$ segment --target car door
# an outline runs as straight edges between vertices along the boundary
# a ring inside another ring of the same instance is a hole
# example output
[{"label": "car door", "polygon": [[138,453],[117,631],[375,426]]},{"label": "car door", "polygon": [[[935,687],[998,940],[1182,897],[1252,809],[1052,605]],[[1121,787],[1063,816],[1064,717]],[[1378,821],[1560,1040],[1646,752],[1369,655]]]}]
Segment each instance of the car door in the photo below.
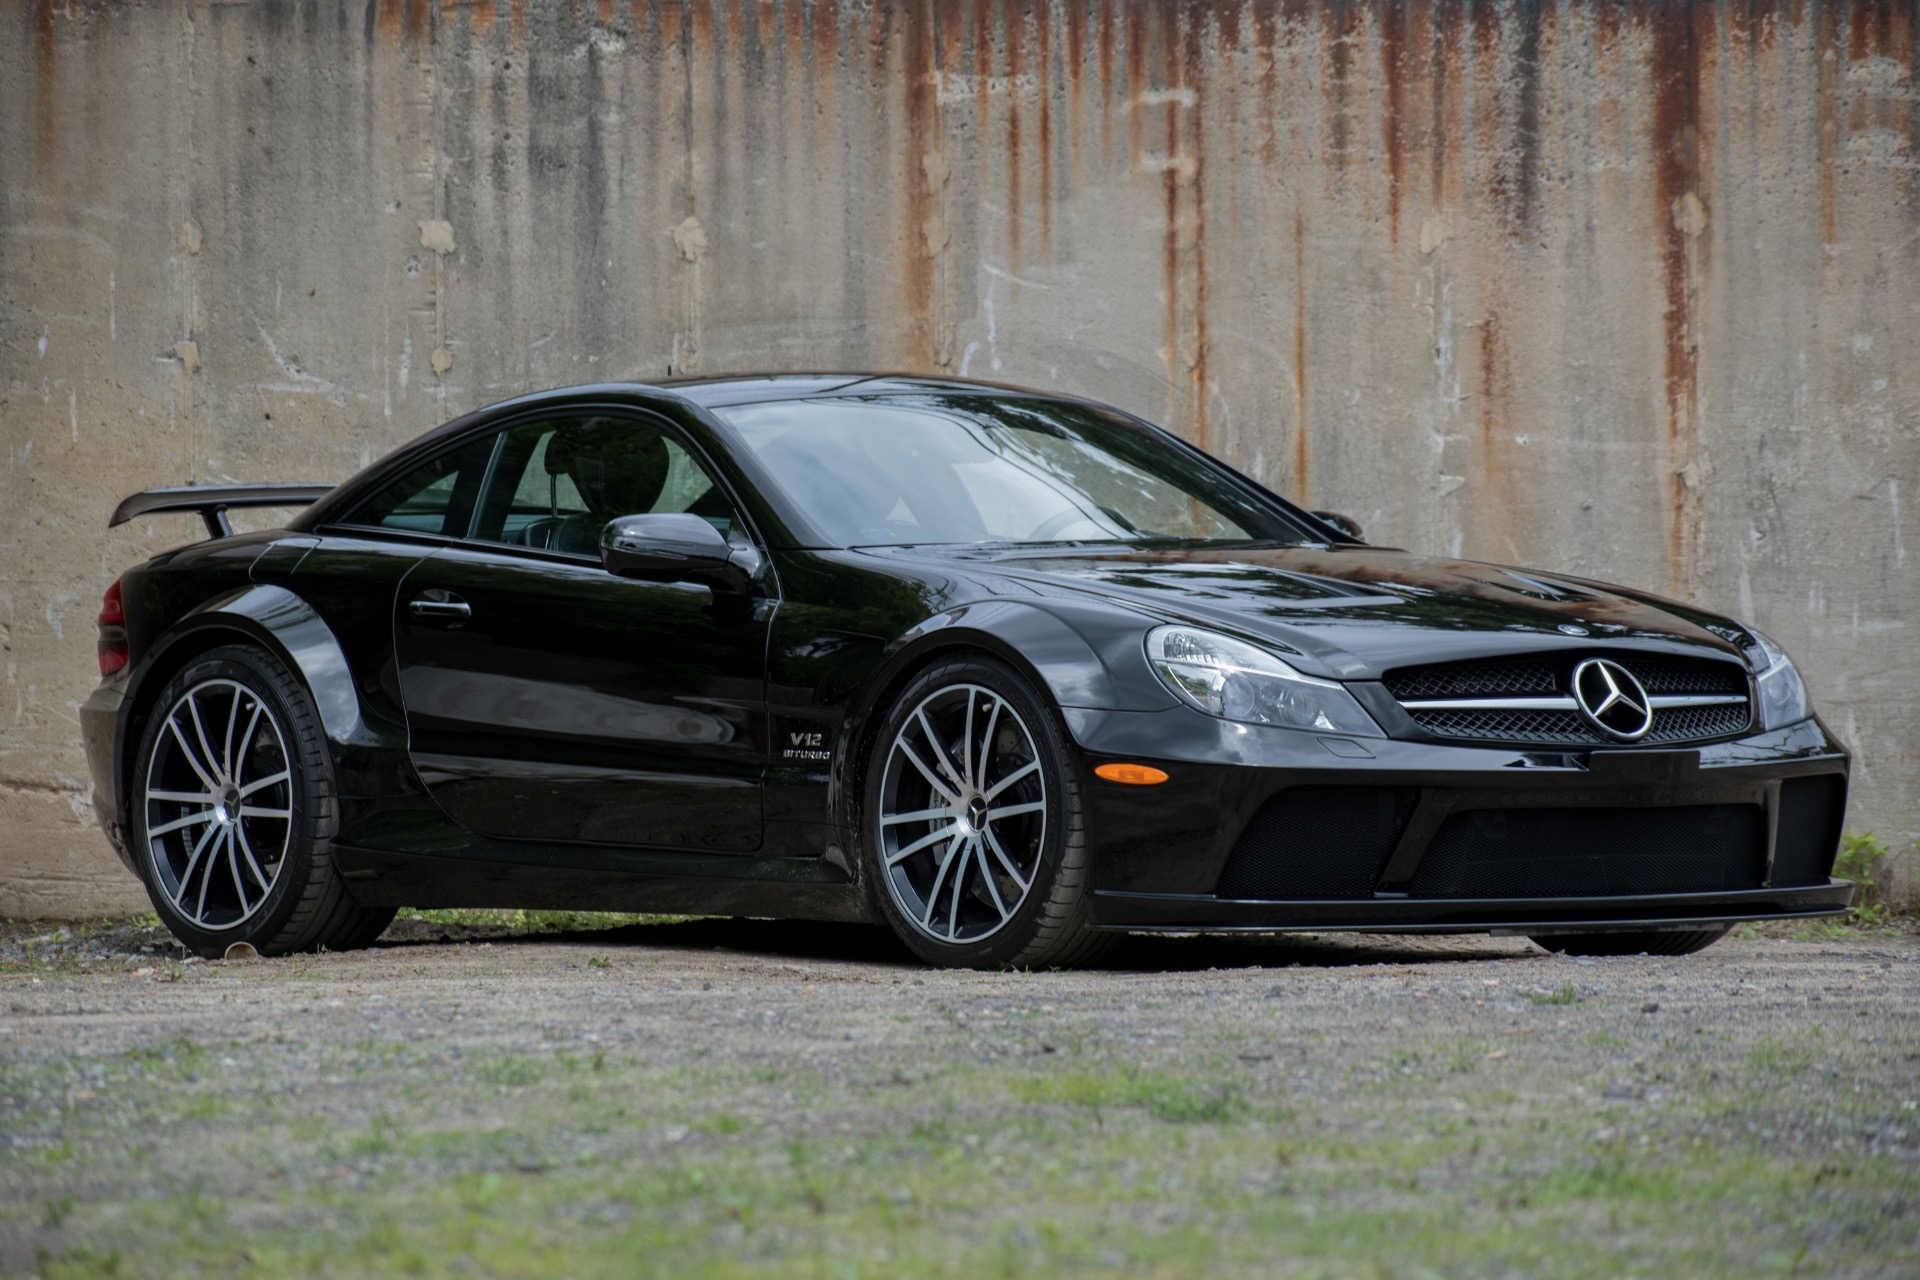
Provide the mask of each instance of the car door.
[{"label": "car door", "polygon": [[615,515],[691,510],[735,537],[747,537],[730,502],[694,449],[667,424],[632,415],[603,413],[522,422],[501,433],[467,539],[422,561],[405,577],[395,600],[395,652],[413,762],[433,797],[460,823],[486,836],[746,853],[762,843],[762,782],[766,764],[764,664],[772,601],[720,597],[705,585],[649,583],[613,577],[598,563],[598,530]]}]

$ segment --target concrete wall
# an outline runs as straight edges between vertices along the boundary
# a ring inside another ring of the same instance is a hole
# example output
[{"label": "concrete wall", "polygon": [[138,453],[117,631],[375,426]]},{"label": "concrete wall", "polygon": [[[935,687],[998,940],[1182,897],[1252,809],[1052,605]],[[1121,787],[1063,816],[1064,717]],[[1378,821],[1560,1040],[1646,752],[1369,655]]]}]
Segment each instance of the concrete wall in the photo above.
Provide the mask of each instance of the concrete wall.
[{"label": "concrete wall", "polygon": [[528,389],[588,380],[779,367],[938,370],[1091,393],[1159,419],[1304,501],[1353,513],[1378,541],[1643,584],[1755,619],[1799,657],[1824,716],[1858,751],[1853,822],[1907,848],[1920,830],[1920,550],[1902,515],[1920,501],[1920,225],[1913,5],[1727,4],[946,3],[765,0],[101,4],[0,0],[0,913],[43,915],[109,910],[140,901],[88,820],[74,708],[93,683],[92,622],[100,593],[123,566],[194,534],[192,516],[104,528],[112,502],[140,487],[233,479],[333,479],[454,413]]}]

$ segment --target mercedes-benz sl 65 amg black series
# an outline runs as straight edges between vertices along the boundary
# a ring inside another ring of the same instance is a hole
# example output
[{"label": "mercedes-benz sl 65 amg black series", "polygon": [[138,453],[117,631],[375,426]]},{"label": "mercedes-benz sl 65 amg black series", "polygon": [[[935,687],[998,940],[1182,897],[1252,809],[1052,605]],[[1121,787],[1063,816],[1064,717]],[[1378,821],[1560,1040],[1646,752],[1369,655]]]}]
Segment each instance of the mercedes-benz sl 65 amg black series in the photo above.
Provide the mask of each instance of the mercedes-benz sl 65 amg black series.
[{"label": "mercedes-benz sl 65 amg black series", "polygon": [[[1345,930],[1520,933],[1563,952],[1680,954],[1707,945],[1737,921],[1841,914],[1852,886],[1829,878],[1846,802],[1848,755],[1816,718],[1791,660],[1754,628],[1686,605],[1587,580],[1369,547],[1344,517],[1302,510],[1177,438],[1114,409],[1076,398],[943,379],[791,375],[573,388],[518,398],[446,424],[337,487],[273,485],[163,489],[129,497],[113,517],[198,510],[214,536],[129,569],[106,594],[97,642],[104,681],[81,710],[99,820],[175,935],[205,955],[244,940],[265,953],[366,944],[402,906],[599,909],[882,921],[927,962],[975,966],[1084,963],[1122,932]],[[230,534],[227,507],[312,504],[282,529]]]}]

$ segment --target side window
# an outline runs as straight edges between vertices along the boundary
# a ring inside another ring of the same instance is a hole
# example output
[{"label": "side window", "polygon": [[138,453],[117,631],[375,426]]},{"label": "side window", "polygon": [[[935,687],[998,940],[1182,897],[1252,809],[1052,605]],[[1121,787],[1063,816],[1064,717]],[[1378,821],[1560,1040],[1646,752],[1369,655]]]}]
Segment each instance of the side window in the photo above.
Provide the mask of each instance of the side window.
[{"label": "side window", "polygon": [[700,515],[727,533],[735,522],[731,505],[702,466],[677,440],[652,423],[621,417],[583,417],[524,423],[506,431],[471,536],[480,540],[597,556],[604,524],[618,516],[662,512],[685,512]]},{"label": "side window", "polygon": [[438,456],[366,501],[347,518],[349,523],[455,537],[465,536],[478,494],[498,437],[490,435]]}]

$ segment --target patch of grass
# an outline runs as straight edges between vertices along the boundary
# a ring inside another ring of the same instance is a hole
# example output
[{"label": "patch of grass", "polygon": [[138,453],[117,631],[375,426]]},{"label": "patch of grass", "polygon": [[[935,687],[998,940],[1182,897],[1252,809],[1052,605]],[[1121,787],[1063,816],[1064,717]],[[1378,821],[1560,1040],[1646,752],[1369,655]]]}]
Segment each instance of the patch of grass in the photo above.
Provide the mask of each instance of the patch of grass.
[{"label": "patch of grass", "polygon": [[1019,1078],[1012,1083],[1015,1096],[1028,1103],[1063,1103],[1085,1107],[1097,1114],[1106,1109],[1139,1108],[1156,1119],[1172,1123],[1224,1123],[1244,1116],[1248,1109],[1242,1088],[1231,1082],[1203,1081],[1156,1071],[1123,1068],[1108,1070],[1083,1070]]},{"label": "patch of grass", "polygon": [[1575,986],[1572,982],[1568,981],[1553,989],[1545,992],[1536,991],[1527,993],[1527,998],[1531,1003],[1541,1006],[1565,1006],[1583,1003],[1586,998]]}]

